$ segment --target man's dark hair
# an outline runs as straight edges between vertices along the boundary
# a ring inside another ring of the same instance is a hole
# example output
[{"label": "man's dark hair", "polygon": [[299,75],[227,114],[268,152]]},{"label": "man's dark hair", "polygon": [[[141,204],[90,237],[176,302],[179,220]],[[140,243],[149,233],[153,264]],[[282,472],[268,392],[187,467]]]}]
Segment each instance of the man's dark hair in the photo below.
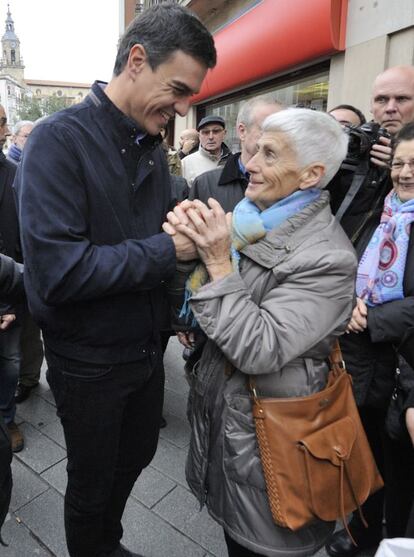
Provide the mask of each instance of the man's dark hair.
[{"label": "man's dark hair", "polygon": [[403,126],[397,134],[394,140],[394,148],[400,143],[403,141],[407,141],[414,140],[414,123],[412,122]]},{"label": "man's dark hair", "polygon": [[349,110],[353,112],[357,115],[360,120],[360,125],[364,124],[366,123],[366,119],[363,113],[357,108],[352,105],[346,104],[340,104],[329,110],[329,113],[333,112],[334,110],[343,109]]},{"label": "man's dark hair", "polygon": [[114,68],[114,76],[119,75],[123,70],[127,62],[130,50],[136,44],[141,44],[145,49],[150,67],[154,70],[162,63],[166,61],[175,51],[179,50],[196,59],[208,68],[214,67],[216,63],[216,52],[213,38],[210,33],[194,14],[188,10],[176,4],[162,4],[151,7],[138,16],[131,22],[120,41]]}]

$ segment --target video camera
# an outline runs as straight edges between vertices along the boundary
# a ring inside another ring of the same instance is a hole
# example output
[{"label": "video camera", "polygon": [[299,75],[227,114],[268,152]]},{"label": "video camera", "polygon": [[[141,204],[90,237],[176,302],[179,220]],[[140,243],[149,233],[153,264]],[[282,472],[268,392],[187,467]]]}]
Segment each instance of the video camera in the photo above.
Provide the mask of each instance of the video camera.
[{"label": "video camera", "polygon": [[360,164],[364,160],[369,161],[370,152],[374,144],[378,142],[381,137],[392,138],[388,131],[375,122],[368,122],[360,126],[345,126],[345,130],[349,136],[348,152],[346,157],[342,164],[343,168],[345,164],[348,167],[354,168]]}]

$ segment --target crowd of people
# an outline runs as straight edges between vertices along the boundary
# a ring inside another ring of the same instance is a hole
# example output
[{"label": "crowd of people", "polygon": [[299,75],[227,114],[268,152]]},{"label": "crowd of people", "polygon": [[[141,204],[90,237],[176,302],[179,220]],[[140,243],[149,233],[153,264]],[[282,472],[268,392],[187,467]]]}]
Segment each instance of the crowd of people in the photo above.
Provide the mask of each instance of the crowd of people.
[{"label": "crowd of people", "polygon": [[[0,431],[9,431],[13,453],[23,449],[24,440],[15,421],[16,404],[26,399],[39,380],[44,345],[48,380],[64,431],[68,459],[64,517],[67,546],[70,557],[140,557],[122,545],[122,515],[134,482],[155,454],[162,417],[164,381],[163,353],[171,333],[187,348],[185,369],[190,386],[188,408],[191,436],[186,472],[189,488],[223,529],[229,557],[309,556],[325,545],[330,557],[350,557],[388,537],[414,537],[414,233],[414,66],[396,66],[383,71],[373,82],[370,123],[356,106],[341,104],[327,112],[284,106],[270,96],[259,96],[242,103],[235,126],[241,150],[233,154],[225,144],[226,122],[217,113],[204,116],[194,129],[183,130],[178,151],[167,144],[164,130],[175,115],[185,116],[209,69],[217,63],[213,37],[195,16],[177,4],[151,7],[133,21],[121,39],[110,83],[95,82],[86,100],[37,123],[23,121],[15,125],[8,155],[0,154]],[[249,378],[253,377],[260,396],[278,398],[305,397],[325,389],[329,370],[328,356],[338,338],[367,437],[385,487],[370,495],[345,528],[334,532],[334,523],[316,518],[296,531],[275,523],[272,516],[254,426]],[[10,477],[0,484],[0,524],[10,496]],[[5,111],[0,106],[0,141],[2,148],[9,132]]]}]

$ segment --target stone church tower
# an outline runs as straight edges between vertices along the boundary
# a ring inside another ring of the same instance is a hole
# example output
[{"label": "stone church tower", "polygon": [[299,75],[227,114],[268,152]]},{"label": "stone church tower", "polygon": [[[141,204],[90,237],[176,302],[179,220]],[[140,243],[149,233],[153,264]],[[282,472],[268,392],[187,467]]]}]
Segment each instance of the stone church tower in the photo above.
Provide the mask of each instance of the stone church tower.
[{"label": "stone church tower", "polygon": [[5,30],[5,32],[1,40],[2,46],[2,57],[0,63],[0,73],[4,75],[6,74],[11,76],[23,85],[24,81],[24,67],[23,60],[20,54],[20,42],[14,30],[14,22],[11,16],[9,5],[8,4],[8,9]]}]

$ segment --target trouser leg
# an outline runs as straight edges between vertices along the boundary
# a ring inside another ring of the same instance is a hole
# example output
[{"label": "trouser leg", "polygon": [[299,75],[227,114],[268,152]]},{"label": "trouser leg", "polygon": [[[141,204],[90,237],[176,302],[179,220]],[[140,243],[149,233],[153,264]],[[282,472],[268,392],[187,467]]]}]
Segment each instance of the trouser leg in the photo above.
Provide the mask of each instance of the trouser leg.
[{"label": "trouser leg", "polygon": [[[362,510],[365,518],[368,524],[368,533],[361,520],[358,512],[354,512],[350,525],[352,533],[357,537],[367,535],[374,540],[382,538],[382,523],[384,511],[384,504],[385,490],[383,488],[370,496],[362,506]],[[382,409],[363,407],[359,409],[363,426],[374,457],[379,470],[382,476],[385,477],[384,466],[384,425],[386,412]]]},{"label": "trouser leg", "polygon": [[9,330],[1,331],[0,334],[0,409],[6,424],[14,421],[16,408],[14,396],[18,380],[20,363],[21,358],[20,353],[20,340],[21,326],[12,326]]},{"label": "trouser leg", "polygon": [[411,506],[414,500],[414,450],[412,446],[406,445],[393,441],[386,436],[385,441],[385,476],[386,480],[385,491],[385,511],[387,534],[388,538],[404,537],[409,519]]},{"label": "trouser leg", "polygon": [[150,463],[156,451],[163,403],[164,381],[164,371],[161,359],[155,367],[151,377],[144,387],[130,396],[124,412],[119,448],[112,489],[104,517],[105,545],[105,550],[112,550],[118,545],[123,533],[121,520],[128,497],[142,469]]},{"label": "trouser leg", "polygon": [[[150,360],[122,366],[97,366],[66,360],[47,354],[48,368],[48,380],[55,398],[65,435],[68,454],[68,484],[65,496],[65,529],[70,557],[99,557],[110,545],[116,547],[122,534],[120,521],[127,498],[140,471],[150,462],[156,447],[162,392],[162,380],[159,388],[149,388],[152,405],[146,399],[148,386],[152,384],[154,370]],[[144,406],[147,412],[143,424]]]},{"label": "trouser leg", "polygon": [[26,387],[35,387],[39,382],[44,353],[40,329],[27,310],[22,318],[22,329],[20,342],[21,348],[21,362],[20,367],[19,382]]}]

